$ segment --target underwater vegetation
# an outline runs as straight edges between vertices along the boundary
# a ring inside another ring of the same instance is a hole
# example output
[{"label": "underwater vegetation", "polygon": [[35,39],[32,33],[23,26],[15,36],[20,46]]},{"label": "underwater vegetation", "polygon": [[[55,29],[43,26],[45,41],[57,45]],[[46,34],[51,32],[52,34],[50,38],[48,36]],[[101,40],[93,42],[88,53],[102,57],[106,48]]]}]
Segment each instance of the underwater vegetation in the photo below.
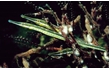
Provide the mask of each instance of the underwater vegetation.
[{"label": "underwater vegetation", "polygon": [[[12,58],[10,58],[10,63],[5,62],[0,63],[0,67],[3,68],[13,67],[16,68],[108,68],[109,66],[109,26],[108,11],[107,6],[108,8],[108,2],[93,1],[85,2],[87,1],[80,2],[82,1],[66,1],[46,2],[42,2],[45,4],[39,5],[41,4],[35,5],[39,1],[34,2],[28,1],[23,3],[26,5],[32,5],[35,9],[38,12],[32,13],[23,13],[20,15],[23,20],[21,20],[17,21],[17,19],[13,19],[15,20],[9,18],[8,23],[9,23],[13,26],[12,30],[16,33],[11,32],[8,34],[4,32],[2,36],[4,37],[1,41],[2,43],[5,42],[5,46],[6,46],[10,47],[10,43],[14,45],[11,50],[12,50]],[[56,8],[57,12],[55,11],[55,7],[52,6],[53,2],[54,3],[60,8]],[[18,50],[16,52],[15,48],[16,49]],[[6,48],[1,48],[4,49]]]}]

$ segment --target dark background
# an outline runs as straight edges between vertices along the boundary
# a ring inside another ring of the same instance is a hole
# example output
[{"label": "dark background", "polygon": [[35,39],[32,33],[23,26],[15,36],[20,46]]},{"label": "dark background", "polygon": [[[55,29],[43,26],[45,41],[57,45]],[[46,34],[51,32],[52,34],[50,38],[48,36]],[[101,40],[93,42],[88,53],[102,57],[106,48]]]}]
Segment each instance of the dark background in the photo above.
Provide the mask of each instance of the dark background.
[{"label": "dark background", "polygon": [[[19,21],[23,21],[25,20],[21,18],[20,15],[22,14],[29,13],[38,12],[38,10],[34,8],[36,7],[31,4],[24,4],[27,2],[23,1],[0,1],[0,66],[3,62],[7,62],[7,64],[10,64],[12,60],[14,55],[17,53],[24,51],[25,50],[21,50],[19,47],[15,47],[18,45],[16,44],[15,44],[12,42],[10,42],[14,40],[12,39],[10,39],[6,37],[3,36],[7,34],[10,35],[16,35],[14,34],[18,35],[19,27],[9,23],[8,22],[9,19]],[[42,1],[42,2],[37,1],[35,2],[31,2],[37,6],[44,6],[46,3],[50,5],[55,12],[57,12],[58,16],[61,17],[61,11],[60,9],[62,5],[58,5],[58,2],[51,1],[49,2]],[[69,5],[69,9],[72,5],[73,6],[72,10],[68,9],[68,14],[69,12],[68,16],[71,16],[72,15],[71,12],[74,14],[71,18],[68,18],[71,20],[75,18],[78,14],[83,15],[84,15],[84,14],[81,9],[77,6],[78,4],[78,2],[76,1],[72,2],[71,1],[71,5]],[[103,25],[103,27],[101,28],[103,28],[107,25],[109,24],[108,17],[109,17],[108,14],[109,8],[108,10],[109,6],[108,8],[109,4],[109,2],[100,2],[104,4],[103,13],[101,14],[105,15],[103,17],[104,21],[106,21]],[[82,2],[87,8],[90,13],[90,2]],[[82,21],[84,18],[85,17],[82,17]],[[35,40],[34,42],[36,42]],[[24,30],[25,32],[25,29]]]}]

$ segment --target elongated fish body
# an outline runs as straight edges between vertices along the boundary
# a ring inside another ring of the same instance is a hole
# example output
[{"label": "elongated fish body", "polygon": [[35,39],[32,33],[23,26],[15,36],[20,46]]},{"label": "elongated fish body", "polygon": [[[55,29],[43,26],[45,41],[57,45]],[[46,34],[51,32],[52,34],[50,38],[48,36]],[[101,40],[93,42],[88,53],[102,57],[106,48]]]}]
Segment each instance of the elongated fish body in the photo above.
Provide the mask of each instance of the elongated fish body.
[{"label": "elongated fish body", "polygon": [[97,46],[88,44],[85,43],[87,42],[85,42],[79,38],[75,38],[78,44],[79,45],[83,47],[84,48],[89,48],[102,51],[105,51],[105,48],[101,46]]},{"label": "elongated fish body", "polygon": [[23,15],[21,15],[21,17],[33,22],[38,25],[49,29],[52,29],[47,23],[46,21],[39,19],[30,17]]},{"label": "elongated fish body", "polygon": [[19,22],[11,20],[8,20],[9,23],[12,23],[19,26],[30,29],[36,31],[37,31],[49,36],[62,40],[65,40],[63,36],[54,31],[52,31],[48,29],[42,27],[32,24],[24,22]]}]

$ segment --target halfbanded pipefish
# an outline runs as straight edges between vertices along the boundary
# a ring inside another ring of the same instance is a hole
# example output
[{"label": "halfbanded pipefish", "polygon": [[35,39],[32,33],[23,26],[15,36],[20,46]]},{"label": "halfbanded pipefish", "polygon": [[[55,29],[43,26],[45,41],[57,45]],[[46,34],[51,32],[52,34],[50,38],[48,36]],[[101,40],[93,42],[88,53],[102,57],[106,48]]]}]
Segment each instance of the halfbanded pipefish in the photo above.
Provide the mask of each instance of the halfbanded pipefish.
[{"label": "halfbanded pipefish", "polygon": [[28,20],[33,22],[38,25],[52,30],[51,26],[49,26],[45,20],[34,18],[24,15],[21,15],[21,17]]},{"label": "halfbanded pipefish", "polygon": [[97,46],[88,44],[81,39],[77,37],[74,39],[77,41],[78,45],[79,45],[84,48],[90,48],[95,50],[106,51],[104,47],[100,46]]},{"label": "halfbanded pipefish", "polygon": [[54,31],[44,28],[43,27],[32,24],[24,22],[19,22],[11,20],[8,20],[8,22],[22,27],[27,28],[32,30],[37,31],[49,36],[59,39],[64,41],[65,40],[63,36],[62,36],[58,33]]},{"label": "halfbanded pipefish", "polygon": [[[11,20],[8,20],[8,22],[22,27],[27,28],[31,30],[37,31],[42,33],[48,36],[56,38],[60,40],[66,41],[65,40],[65,38],[60,34],[54,31],[44,28],[40,26],[28,23],[24,22],[19,22]],[[78,44],[79,45],[84,48],[90,48],[96,50],[105,51],[105,48],[100,46],[97,46],[86,44],[87,43],[82,40],[83,39],[76,38],[75,38]]]},{"label": "halfbanded pipefish", "polygon": [[[49,25],[46,21],[42,19],[34,18],[24,15],[21,15],[21,17],[35,23],[36,24],[42,27],[44,27],[48,29],[57,31],[58,33],[60,31],[56,25],[52,24]],[[52,27],[53,25],[54,29]]]}]

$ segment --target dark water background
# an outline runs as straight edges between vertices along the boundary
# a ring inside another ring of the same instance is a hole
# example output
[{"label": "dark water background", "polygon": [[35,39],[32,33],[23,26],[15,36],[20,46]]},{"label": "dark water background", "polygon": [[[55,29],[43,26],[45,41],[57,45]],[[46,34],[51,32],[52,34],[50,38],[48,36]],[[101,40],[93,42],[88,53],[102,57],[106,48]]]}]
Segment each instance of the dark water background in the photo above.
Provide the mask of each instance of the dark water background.
[{"label": "dark water background", "polygon": [[[35,10],[35,6],[29,5],[30,4],[25,4],[25,1],[12,1],[8,2],[8,1],[3,2],[5,1],[0,1],[0,66],[3,62],[7,62],[7,64],[10,64],[12,60],[14,55],[17,53],[24,51],[23,49],[22,51],[19,47],[15,47],[18,45],[12,42],[14,40],[12,39],[6,38],[9,36],[5,37],[3,36],[8,35],[17,35],[17,34],[22,36],[19,31],[19,34],[18,34],[19,28],[20,27],[13,25],[9,23],[8,22],[9,18],[10,19],[18,21],[23,21],[25,20],[20,17],[21,14],[30,13],[36,12],[39,10]],[[70,7],[73,6],[72,10],[69,10],[68,8],[68,14],[69,12],[68,16],[70,16],[69,19],[71,20],[72,18],[74,19],[79,13],[80,15],[84,14],[81,9],[77,6],[78,4],[78,2],[77,1],[73,2],[71,3],[73,4],[69,5]],[[53,1],[51,2],[40,2],[36,1],[38,2],[31,2],[38,6],[44,6],[46,3],[50,5],[54,11],[56,11],[59,17],[61,17],[61,12],[60,8],[61,8],[59,4],[58,6],[58,3]],[[104,15],[103,13],[104,17],[102,18],[106,21],[102,28],[103,28],[110,23],[107,22],[109,22],[108,19],[109,16],[108,15],[109,2],[100,2],[104,4],[104,11],[103,9]],[[90,2],[82,2],[87,8],[89,12],[90,10]],[[32,36],[31,34],[28,38],[30,41],[29,42],[33,41],[31,40],[30,40],[35,34]],[[71,13],[71,11],[74,14],[71,18]],[[37,42],[35,39],[34,42]],[[83,17],[82,20],[84,19]],[[29,45],[31,45],[30,43]],[[26,50],[28,49],[24,49]],[[25,30],[24,31],[25,33]]]}]

